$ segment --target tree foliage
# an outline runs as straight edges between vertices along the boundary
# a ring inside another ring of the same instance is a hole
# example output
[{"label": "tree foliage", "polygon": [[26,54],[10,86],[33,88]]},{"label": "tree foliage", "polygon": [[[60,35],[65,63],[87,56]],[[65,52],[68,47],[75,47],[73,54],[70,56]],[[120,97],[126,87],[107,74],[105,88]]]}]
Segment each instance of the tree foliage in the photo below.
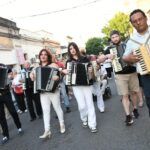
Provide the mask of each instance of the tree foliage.
[{"label": "tree foliage", "polygon": [[96,37],[92,37],[94,38],[90,38],[86,43],[86,53],[89,54],[93,54],[97,55],[101,52],[103,52],[104,44],[103,43],[103,39]]},{"label": "tree foliage", "polygon": [[110,20],[106,26],[105,25],[103,29],[102,30],[102,34],[103,32],[106,36],[107,37],[109,38],[110,34],[110,33],[112,30],[116,30],[120,31],[121,35],[123,39],[126,39],[132,31],[133,29],[129,21],[129,16],[127,14],[120,12],[118,13]]}]

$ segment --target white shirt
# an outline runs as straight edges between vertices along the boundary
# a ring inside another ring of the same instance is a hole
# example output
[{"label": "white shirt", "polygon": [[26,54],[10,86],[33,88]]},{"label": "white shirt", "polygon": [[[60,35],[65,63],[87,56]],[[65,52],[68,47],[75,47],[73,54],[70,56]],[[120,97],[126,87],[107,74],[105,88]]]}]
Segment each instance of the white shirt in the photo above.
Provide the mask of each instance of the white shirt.
[{"label": "white shirt", "polygon": [[[142,35],[137,32],[136,32],[131,36],[131,40],[132,39],[141,43],[141,44],[145,44],[145,43],[147,39],[150,34],[150,27],[149,25],[147,32],[146,33]],[[139,48],[140,46],[140,44],[138,44],[129,39],[129,41],[127,42],[125,51],[124,56],[125,56],[131,53],[135,50]],[[148,42],[148,45],[150,45],[150,39]]]},{"label": "white shirt", "polygon": [[[134,54],[134,50],[139,49],[142,44],[146,44],[145,43],[147,40],[150,34],[150,27],[149,25],[147,32],[146,33],[142,35],[137,32],[136,32],[130,37],[132,38],[128,40],[130,41],[127,42],[125,51],[124,56],[126,56],[133,52]],[[136,66],[137,72],[140,72],[141,68],[139,62],[135,64]],[[149,44],[149,52],[150,50],[150,38],[147,44],[148,46]],[[131,39],[132,39],[138,42],[139,42],[139,44],[131,40]]]},{"label": "white shirt", "polygon": [[12,82],[12,86],[13,84],[14,86],[22,84],[20,81],[21,79],[21,74],[17,74],[13,80]]},{"label": "white shirt", "polygon": [[105,62],[103,64],[104,67],[106,68],[110,68],[111,66],[111,64],[112,60],[110,59],[109,59],[105,60]]}]

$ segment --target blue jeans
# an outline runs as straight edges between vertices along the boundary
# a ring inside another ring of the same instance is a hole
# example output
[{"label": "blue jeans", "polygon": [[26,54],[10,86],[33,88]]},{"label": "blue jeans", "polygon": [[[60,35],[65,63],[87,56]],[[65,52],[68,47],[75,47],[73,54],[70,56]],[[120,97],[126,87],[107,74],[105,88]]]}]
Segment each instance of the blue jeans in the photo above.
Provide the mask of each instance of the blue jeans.
[{"label": "blue jeans", "polygon": [[69,107],[70,103],[69,105],[69,99],[67,94],[64,80],[61,82],[60,83],[60,90],[62,97],[64,101],[65,107]]}]

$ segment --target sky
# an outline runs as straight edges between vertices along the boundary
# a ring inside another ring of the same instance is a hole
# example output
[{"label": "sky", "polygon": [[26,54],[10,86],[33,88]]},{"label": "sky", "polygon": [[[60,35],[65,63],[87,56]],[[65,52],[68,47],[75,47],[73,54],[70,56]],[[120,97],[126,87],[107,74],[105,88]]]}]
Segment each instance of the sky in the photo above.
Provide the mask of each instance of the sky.
[{"label": "sky", "polygon": [[[101,30],[113,16],[116,12],[124,10],[123,3],[124,0],[0,0],[0,11],[1,17],[5,18],[10,19],[16,22],[19,28],[27,29],[32,31],[45,30],[51,33],[53,33],[56,38],[61,38],[68,35],[72,37],[81,44],[84,44],[87,40],[92,37],[101,37]],[[75,6],[81,6],[74,9],[68,9],[70,10],[44,15],[38,15],[37,14],[52,12],[60,10],[74,7]],[[31,16],[33,15],[37,15],[38,16]]]}]

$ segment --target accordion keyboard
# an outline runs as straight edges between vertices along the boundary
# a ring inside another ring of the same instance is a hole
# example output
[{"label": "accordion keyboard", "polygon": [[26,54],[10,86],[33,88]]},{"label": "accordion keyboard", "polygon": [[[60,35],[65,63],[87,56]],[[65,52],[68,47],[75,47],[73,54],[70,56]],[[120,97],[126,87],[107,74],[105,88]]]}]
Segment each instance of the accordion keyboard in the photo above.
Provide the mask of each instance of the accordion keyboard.
[{"label": "accordion keyboard", "polygon": [[66,85],[71,85],[71,75],[72,67],[72,63],[70,62],[67,63],[67,68],[68,74],[66,76]]},{"label": "accordion keyboard", "polygon": [[149,74],[150,72],[150,56],[148,50],[145,46],[141,46],[140,49],[137,49],[134,51],[136,55],[137,55],[140,60],[137,64],[138,70],[141,75]]}]

